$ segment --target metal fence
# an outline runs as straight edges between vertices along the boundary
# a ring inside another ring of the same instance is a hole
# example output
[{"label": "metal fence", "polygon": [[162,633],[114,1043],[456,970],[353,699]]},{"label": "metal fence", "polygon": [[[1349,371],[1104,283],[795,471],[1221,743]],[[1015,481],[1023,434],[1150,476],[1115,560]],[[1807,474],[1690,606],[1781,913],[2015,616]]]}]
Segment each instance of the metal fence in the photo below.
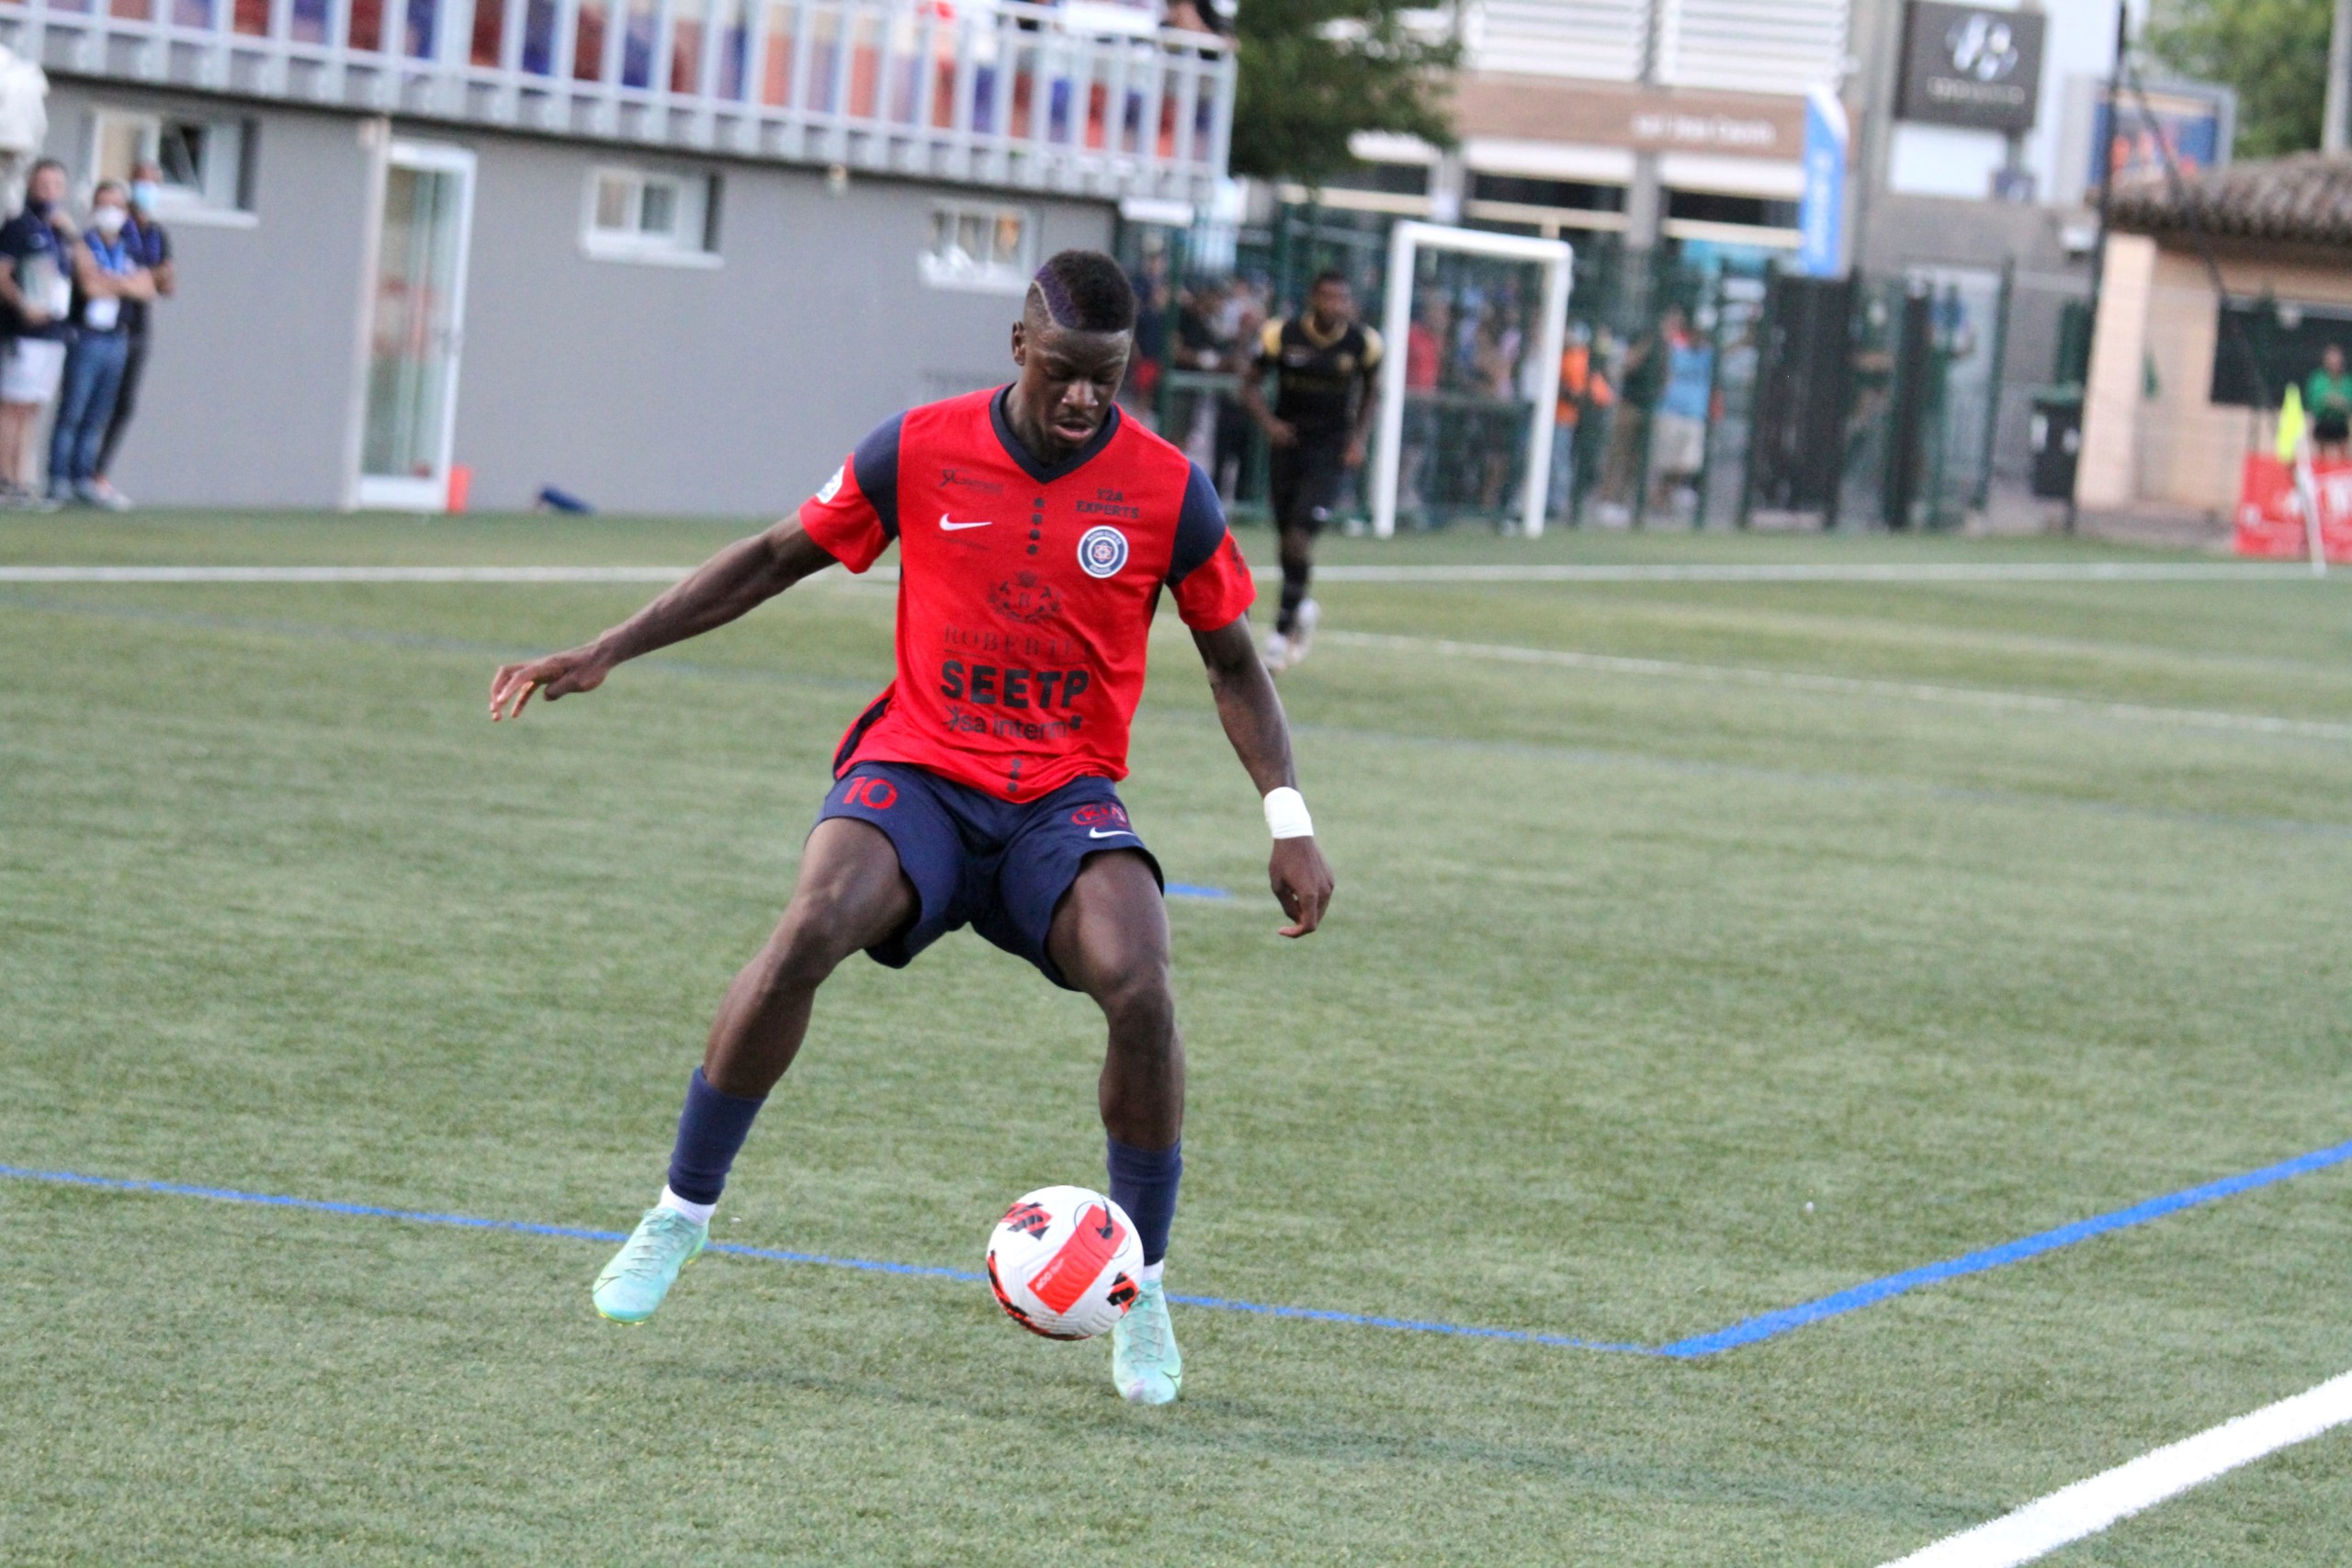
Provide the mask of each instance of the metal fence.
[{"label": "metal fence", "polygon": [[[1850,279],[1825,317],[1815,301],[1808,346],[1770,318],[1787,289],[1772,252],[1696,244],[1628,253],[1615,235],[1579,236],[1566,352],[1558,368],[1521,363],[1421,392],[1408,406],[1400,526],[1507,525],[1516,516],[1532,394],[1554,395],[1560,405],[1549,510],[1558,523],[1594,526],[1951,528],[1984,507],[1997,474],[2022,479],[2027,389],[2004,382],[2015,279],[2002,269],[1927,268]],[[1241,515],[1252,515],[1262,494],[1261,440],[1234,397],[1249,356],[1244,326],[1295,308],[1315,273],[1331,267],[1350,275],[1363,319],[1378,320],[1385,290],[1386,216],[1359,211],[1285,205],[1267,225],[1213,241],[1163,231],[1155,246],[1128,236],[1129,256],[1151,299],[1145,345],[1158,363],[1129,398],[1208,467]],[[1800,350],[1825,361],[1808,395],[1821,401],[1809,427],[1782,406],[1804,379]],[[1437,278],[1441,294],[1510,299],[1507,281]],[[1791,441],[1838,482],[1784,483]],[[1220,265],[1191,265],[1204,253]]]}]

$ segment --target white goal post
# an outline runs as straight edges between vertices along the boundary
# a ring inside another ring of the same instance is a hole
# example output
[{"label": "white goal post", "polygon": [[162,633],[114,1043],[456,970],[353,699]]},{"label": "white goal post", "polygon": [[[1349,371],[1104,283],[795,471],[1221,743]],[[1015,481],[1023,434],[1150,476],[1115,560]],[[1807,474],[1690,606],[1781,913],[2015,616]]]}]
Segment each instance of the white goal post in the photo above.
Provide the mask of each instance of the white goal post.
[{"label": "white goal post", "polygon": [[1544,288],[1534,350],[1539,375],[1532,378],[1546,390],[1533,400],[1522,492],[1521,532],[1532,536],[1543,533],[1556,400],[1552,394],[1563,349],[1573,252],[1566,242],[1521,237],[1409,220],[1397,222],[1391,231],[1384,323],[1385,349],[1381,367],[1379,423],[1372,512],[1373,532],[1381,538],[1393,536],[1396,522],[1406,396],[1407,344],[1412,322],[1417,256],[1421,250],[1444,250],[1537,264],[1544,268]]}]

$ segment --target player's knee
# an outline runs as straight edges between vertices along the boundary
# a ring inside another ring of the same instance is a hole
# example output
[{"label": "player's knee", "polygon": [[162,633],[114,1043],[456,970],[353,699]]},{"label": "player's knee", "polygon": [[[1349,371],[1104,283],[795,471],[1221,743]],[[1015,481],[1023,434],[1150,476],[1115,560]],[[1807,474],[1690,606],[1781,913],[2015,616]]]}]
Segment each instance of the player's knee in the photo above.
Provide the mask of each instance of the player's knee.
[{"label": "player's knee", "polygon": [[814,989],[854,950],[842,936],[844,923],[839,912],[827,908],[820,900],[795,901],[771,939],[763,960],[769,985],[776,989]]},{"label": "player's knee", "polygon": [[1166,962],[1142,958],[1123,967],[1108,981],[1095,988],[1094,996],[1107,1019],[1114,1044],[1140,1050],[1165,1050],[1173,1040],[1175,1011],[1173,995]]}]

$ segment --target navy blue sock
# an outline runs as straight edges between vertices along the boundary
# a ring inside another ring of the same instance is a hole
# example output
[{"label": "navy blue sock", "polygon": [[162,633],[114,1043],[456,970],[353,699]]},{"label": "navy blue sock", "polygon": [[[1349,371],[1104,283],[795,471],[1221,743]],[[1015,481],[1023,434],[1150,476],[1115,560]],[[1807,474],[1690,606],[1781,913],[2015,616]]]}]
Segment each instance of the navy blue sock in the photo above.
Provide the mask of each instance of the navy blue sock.
[{"label": "navy blue sock", "polygon": [[1143,1151],[1109,1137],[1106,1141],[1110,1195],[1136,1225],[1144,1263],[1148,1266],[1161,1262],[1167,1251],[1182,1173],[1182,1143],[1161,1151]]},{"label": "navy blue sock", "polygon": [[680,1197],[695,1203],[716,1203],[722,1193],[729,1169],[765,1100],[729,1095],[710,1086],[698,1066],[690,1078],[668,1175],[669,1189]]}]

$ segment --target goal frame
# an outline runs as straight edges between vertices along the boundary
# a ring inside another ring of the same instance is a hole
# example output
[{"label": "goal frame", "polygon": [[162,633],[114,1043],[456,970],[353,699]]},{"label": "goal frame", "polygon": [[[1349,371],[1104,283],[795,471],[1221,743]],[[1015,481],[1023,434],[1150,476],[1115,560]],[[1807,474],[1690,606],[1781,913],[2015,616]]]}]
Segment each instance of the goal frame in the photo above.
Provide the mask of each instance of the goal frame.
[{"label": "goal frame", "polygon": [[[1538,264],[1544,267],[1544,289],[1537,354],[1546,389],[1554,386],[1565,340],[1566,309],[1572,277],[1573,249],[1566,242],[1495,233],[1413,220],[1396,222],[1390,234],[1386,298],[1383,325],[1386,349],[1380,368],[1380,398],[1372,514],[1373,534],[1381,538],[1392,537],[1396,529],[1405,402],[1406,343],[1410,330],[1415,262],[1422,250],[1443,250]],[[1544,533],[1556,397],[1538,396],[1530,429],[1524,498],[1519,531],[1528,537]]]}]

